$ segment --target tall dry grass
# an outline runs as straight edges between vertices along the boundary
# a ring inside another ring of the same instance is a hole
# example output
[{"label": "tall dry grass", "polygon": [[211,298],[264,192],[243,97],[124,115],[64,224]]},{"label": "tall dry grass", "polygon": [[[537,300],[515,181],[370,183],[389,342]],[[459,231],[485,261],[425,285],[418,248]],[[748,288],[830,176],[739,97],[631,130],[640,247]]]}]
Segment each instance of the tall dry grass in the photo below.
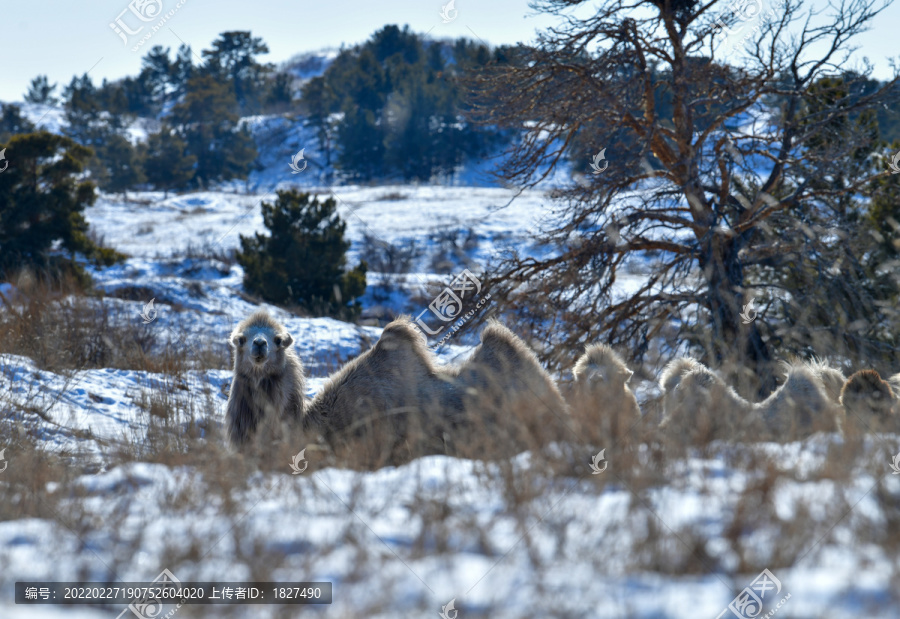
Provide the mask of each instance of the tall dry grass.
[{"label": "tall dry grass", "polygon": [[[144,324],[134,312],[128,312],[112,300],[85,288],[74,278],[53,279],[26,270],[11,279],[15,293],[0,296],[0,354],[20,355],[32,359],[39,368],[53,371],[79,369],[107,368],[126,369],[180,376],[188,367],[221,368],[226,366],[227,360],[221,349],[183,345],[195,336],[183,329],[181,333],[158,329],[153,323]],[[119,297],[131,298],[127,292],[119,291]],[[139,294],[136,298],[146,301],[146,294]]]},{"label": "tall dry grass", "polygon": [[[143,461],[190,472],[191,482],[156,498],[159,509],[190,521],[200,512],[216,521],[215,530],[192,529],[175,539],[149,538],[150,523],[136,529],[125,526],[134,515],[134,493],[123,490],[102,500],[116,506],[114,518],[75,482],[98,468],[78,453],[53,450],[44,441],[38,382],[16,394],[0,394],[0,443],[16,461],[1,478],[0,522],[33,518],[50,521],[82,540],[104,540],[104,568],[84,555],[60,558],[77,562],[86,579],[117,578],[120,574],[141,572],[138,550],[153,548],[165,566],[184,580],[216,578],[209,566],[226,564],[239,580],[281,580],[288,574],[313,574],[324,557],[349,555],[341,586],[350,591],[368,591],[381,573],[379,593],[364,602],[368,613],[407,615],[410,608],[437,611],[427,592],[400,591],[389,578],[399,561],[448,560],[461,552],[475,552],[499,562],[522,561],[536,591],[556,564],[586,560],[578,533],[587,516],[551,508],[546,498],[568,488],[599,503],[609,493],[626,493],[628,517],[609,519],[595,513],[587,521],[606,528],[606,537],[618,550],[613,565],[601,553],[590,560],[597,578],[646,573],[667,580],[715,575],[740,590],[745,574],[813,565],[831,551],[853,552],[859,543],[879,548],[889,556],[900,556],[900,497],[886,481],[896,438],[860,433],[828,442],[816,453],[815,440],[797,444],[821,457],[817,465],[789,457],[791,447],[776,451],[752,436],[721,438],[658,429],[659,402],[645,402],[641,421],[579,401],[559,411],[534,398],[505,409],[505,417],[473,411],[453,424],[436,424],[433,418],[411,416],[402,445],[386,433],[391,425],[374,418],[335,444],[325,444],[315,431],[272,424],[241,454],[228,448],[221,428],[222,400],[203,381],[189,380],[185,360],[152,353],[139,336],[122,350],[105,345],[97,330],[129,343],[112,310],[61,287],[27,290],[28,302],[1,315],[3,351],[29,356],[42,367],[63,373],[104,364],[161,373],[166,379],[130,394],[147,432],[132,441],[95,441],[105,470]],[[334,489],[321,484],[294,484],[290,461],[305,448],[305,478],[331,468],[368,472],[440,451],[473,463],[474,481],[495,500],[490,523],[477,508],[461,508],[470,486],[451,487],[437,494],[424,480],[409,494],[371,500],[359,476],[338,501]],[[335,534],[322,542],[273,543],[270,535],[250,525],[248,497],[270,492],[284,503],[284,527],[296,521],[305,504],[327,501],[334,507],[328,528]],[[662,510],[661,496],[674,491],[719,498],[717,480],[723,475],[739,477],[722,522],[691,521],[676,525],[676,515]],[[411,545],[395,544],[390,552],[374,538],[365,522],[403,508]],[[796,497],[788,513],[781,502],[784,485],[799,482],[831,492],[827,501],[813,493]],[[514,553],[497,541],[494,521],[508,522],[520,543]],[[857,509],[860,476],[872,477],[865,511]],[[589,465],[602,449],[609,467],[596,476]],[[465,617],[487,617],[503,611],[500,605],[466,613]],[[205,617],[209,608],[185,606],[178,616]],[[236,617],[247,611],[216,606],[216,617]],[[710,462],[709,473],[691,473],[688,462]],[[267,609],[276,617],[296,617],[294,608]],[[889,578],[900,584],[900,566],[895,563]],[[760,531],[778,543],[760,545]],[[536,607],[530,616],[546,616],[548,609]],[[496,411],[496,402],[484,402],[485,411]],[[896,594],[883,604],[900,603]]]}]

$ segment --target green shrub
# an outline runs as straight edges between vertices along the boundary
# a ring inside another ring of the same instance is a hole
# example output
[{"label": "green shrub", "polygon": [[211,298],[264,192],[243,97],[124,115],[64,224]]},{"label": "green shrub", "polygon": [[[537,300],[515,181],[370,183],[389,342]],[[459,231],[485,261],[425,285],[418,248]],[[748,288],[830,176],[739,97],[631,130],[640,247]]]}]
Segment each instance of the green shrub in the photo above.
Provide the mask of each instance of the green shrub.
[{"label": "green shrub", "polygon": [[244,286],[247,291],[273,303],[284,305],[297,305],[315,314],[349,318],[357,317],[361,308],[357,300],[365,291],[367,266],[363,261],[353,269],[346,272],[346,253],[351,243],[344,239],[347,224],[337,215],[335,199],[329,197],[322,202],[306,193],[291,190],[279,192],[275,204],[262,203],[263,222],[271,235],[256,234],[252,237],[240,237],[241,249],[235,257],[244,270]]},{"label": "green shrub", "polygon": [[[79,176],[92,155],[92,151],[68,138],[42,131],[14,136],[4,146],[8,168],[0,176],[0,274],[6,274],[25,266],[64,271],[79,270],[73,259],[76,251],[98,263],[107,265],[124,258],[121,254],[100,246],[88,237],[88,226],[82,211],[95,201],[95,186],[90,182],[81,180]],[[69,255],[51,251],[56,244]]]}]

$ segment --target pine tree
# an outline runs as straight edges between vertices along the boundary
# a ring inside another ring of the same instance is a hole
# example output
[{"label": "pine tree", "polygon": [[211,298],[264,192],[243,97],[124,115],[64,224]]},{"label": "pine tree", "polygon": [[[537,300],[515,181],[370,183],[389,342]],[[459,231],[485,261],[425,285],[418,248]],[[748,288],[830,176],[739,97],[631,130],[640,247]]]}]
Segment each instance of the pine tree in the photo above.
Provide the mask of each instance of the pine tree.
[{"label": "pine tree", "polygon": [[335,129],[331,116],[338,98],[333,90],[322,76],[317,76],[304,85],[300,102],[306,117],[306,124],[312,127],[315,131],[319,146],[325,157],[325,167],[331,167],[334,136]]},{"label": "pine tree", "polygon": [[145,180],[142,168],[142,163],[137,149],[123,136],[115,133],[109,133],[97,148],[96,153],[96,165],[91,166],[92,170],[100,170],[97,180],[98,186],[105,191],[127,195],[127,191]]},{"label": "pine tree", "polygon": [[63,91],[65,114],[68,124],[67,134],[75,139],[83,145],[93,145],[95,141],[95,129],[101,110],[97,90],[89,76],[85,73],[81,78],[73,77],[70,83]]},{"label": "pine tree", "polygon": [[278,192],[275,204],[262,203],[263,222],[269,233],[268,237],[258,233],[251,237],[240,236],[241,249],[235,257],[244,269],[244,286],[247,291],[258,295],[270,302],[289,305],[298,305],[312,312],[350,318],[358,315],[360,307],[356,299],[365,293],[366,263],[362,262],[350,271],[345,271],[346,255],[351,243],[344,239],[346,224],[337,213],[335,199],[328,198],[322,202],[306,193],[291,190]]},{"label": "pine tree", "polygon": [[47,75],[39,75],[31,80],[29,89],[24,98],[26,102],[38,104],[55,105],[57,101],[53,94],[57,87],[57,84],[50,85]]},{"label": "pine tree", "polygon": [[[72,258],[77,251],[101,264],[109,264],[124,257],[110,249],[98,247],[87,236],[88,226],[83,214],[85,208],[93,203],[96,197],[93,183],[77,179],[91,155],[91,150],[66,137],[42,132],[14,136],[4,145],[9,166],[0,177],[0,273],[5,274],[24,266],[35,266],[39,268],[60,267],[77,270]],[[51,247],[56,243],[70,254],[68,258],[50,254]]]},{"label": "pine tree", "polygon": [[158,111],[154,109],[153,96],[150,85],[147,83],[146,76],[139,76],[137,78],[127,77],[120,82],[120,86],[126,100],[128,111],[132,114],[143,117],[155,115]]},{"label": "pine tree", "polygon": [[238,127],[238,107],[233,93],[227,85],[208,75],[198,75],[189,80],[184,100],[174,107],[171,119],[187,146],[187,152],[196,157],[196,180],[205,186],[208,182],[229,180],[235,178],[245,178],[252,166],[257,154],[252,138],[246,130]]},{"label": "pine tree", "polygon": [[151,99],[153,109],[158,112],[163,109],[168,98],[170,86],[172,82],[174,66],[169,57],[170,49],[155,44],[142,59],[142,68],[140,77],[144,82]]},{"label": "pine tree", "polygon": [[195,174],[196,157],[187,153],[187,145],[169,127],[164,126],[160,132],[149,135],[144,158],[144,172],[148,182],[158,189],[164,190],[166,198],[169,190],[180,190],[186,188],[193,179]]},{"label": "pine tree", "polygon": [[190,46],[182,44],[177,51],[175,59],[172,64],[171,73],[171,80],[174,91],[173,95],[177,99],[183,96],[187,89],[188,81],[193,77],[195,70],[193,63],[193,55]]},{"label": "pine tree", "polygon": [[133,115],[131,111],[128,97],[121,83],[111,83],[104,79],[102,85],[96,92],[96,96],[100,109],[108,113],[103,116],[101,124],[105,125],[104,129],[121,130],[131,122]]},{"label": "pine tree", "polygon": [[337,159],[338,166],[353,177],[363,180],[369,180],[383,174],[385,170],[384,163],[384,132],[375,113],[348,102],[344,109],[343,118],[337,130],[338,141],[341,147]]},{"label": "pine tree", "polygon": [[203,68],[206,73],[230,84],[235,99],[244,113],[254,113],[258,111],[265,93],[263,92],[268,74],[274,69],[273,65],[258,63],[256,56],[269,53],[269,49],[261,38],[255,37],[248,31],[232,31],[221,33],[218,39],[214,41],[210,50],[203,50],[202,54],[207,61]]},{"label": "pine tree", "polygon": [[288,108],[291,104],[293,100],[293,78],[289,73],[279,72],[268,83],[268,88],[265,100],[266,106],[270,111],[282,111]]},{"label": "pine tree", "polygon": [[301,102],[324,150],[329,153],[334,146],[337,166],[349,176],[364,180],[386,175],[399,175],[406,179],[427,179],[436,174],[451,173],[465,158],[482,156],[501,141],[504,135],[491,126],[477,127],[465,121],[462,76],[467,71],[479,72],[493,59],[486,46],[463,40],[454,43],[426,42],[406,28],[390,25],[377,32],[363,45],[343,50],[322,75],[304,84]]},{"label": "pine tree", "polygon": [[0,143],[5,143],[14,135],[34,132],[35,127],[29,120],[22,115],[20,106],[12,104],[1,105],[2,111],[0,115]]},{"label": "pine tree", "polygon": [[[900,176],[892,166],[900,166],[900,140],[896,140],[890,145],[882,145],[880,167],[888,174],[872,182],[870,189],[871,200],[866,213],[866,222],[872,229],[871,234],[878,244],[878,251],[872,253],[872,263],[879,265],[895,260],[900,256]],[[884,275],[892,281],[900,294],[900,282],[896,282],[896,269],[884,269]]]}]

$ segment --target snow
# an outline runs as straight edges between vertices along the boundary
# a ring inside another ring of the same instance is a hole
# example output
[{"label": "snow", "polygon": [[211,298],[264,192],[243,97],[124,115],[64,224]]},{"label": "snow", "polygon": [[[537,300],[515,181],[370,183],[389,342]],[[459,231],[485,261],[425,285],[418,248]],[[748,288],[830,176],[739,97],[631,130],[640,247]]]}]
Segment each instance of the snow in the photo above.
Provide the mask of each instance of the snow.
[{"label": "snow", "polygon": [[35,104],[16,102],[17,105],[20,105],[23,116],[27,119],[39,129],[43,129],[52,133],[63,133],[63,128],[67,126],[64,110],[60,107],[43,104]]},{"label": "snow", "polygon": [[[322,200],[332,195],[336,200],[339,213],[346,222],[349,239],[354,242],[350,258],[366,233],[388,243],[424,242],[437,231],[473,228],[485,247],[480,249],[482,255],[493,253],[497,246],[509,246],[528,241],[537,222],[548,215],[550,204],[542,191],[527,191],[510,204],[514,193],[501,188],[468,188],[425,185],[415,186],[389,185],[376,187],[343,186],[339,187],[313,186],[302,189],[317,194]],[[262,193],[244,194],[208,191],[163,197],[162,192],[132,193],[130,201],[123,201],[120,196],[103,195],[86,214],[89,224],[107,243],[132,256],[154,257],[209,245],[224,251],[240,248],[239,237],[264,231],[260,206],[262,202],[274,203],[278,196],[273,188]],[[289,157],[284,164],[281,176],[290,180]],[[384,199],[395,194],[403,196],[400,200]],[[503,243],[504,237],[513,237]]]},{"label": "snow", "polygon": [[[232,327],[256,307],[241,294],[243,272],[239,265],[229,265],[213,257],[189,257],[198,254],[224,255],[240,248],[240,237],[265,232],[259,204],[277,199],[273,193],[249,195],[207,191],[164,198],[160,192],[133,193],[127,202],[118,196],[104,195],[86,213],[89,224],[105,243],[130,256],[124,264],[102,269],[90,268],[97,288],[117,297],[140,293],[140,301],[115,300],[116,306],[137,320],[145,303],[154,298],[159,313],[158,323],[195,334],[209,341],[224,342]],[[360,261],[365,236],[401,247],[414,243],[424,251],[406,276],[398,278],[385,298],[382,273],[368,273],[368,290],[362,301],[365,307],[384,306],[394,313],[420,314],[438,289],[468,266],[477,278],[510,247],[536,254],[542,250],[534,244],[534,229],[551,208],[543,192],[529,190],[510,203],[512,193],[502,188],[473,188],[392,185],[379,187],[346,187],[320,188],[320,198],[335,197],[338,212],[347,224],[347,238],[352,242],[347,264],[354,265]],[[294,332],[301,353],[306,360],[335,350],[343,360],[358,352],[364,338],[377,338],[378,330],[356,328],[328,319],[300,320],[274,308],[268,308]],[[468,234],[471,229],[477,244],[466,252],[466,262],[447,275],[431,273],[430,260],[438,250],[439,237],[448,233]],[[452,346],[442,348],[442,355],[456,355],[460,352]]]},{"label": "snow", "polygon": [[[289,476],[285,472],[259,473],[237,499],[248,507],[241,523],[241,538],[257,544],[255,552],[277,552],[288,556],[288,564],[273,574],[273,579],[332,580],[336,594],[328,615],[339,616],[365,609],[365,600],[383,586],[396,591],[392,609],[371,616],[413,616],[413,610],[442,605],[453,598],[476,616],[479,609],[492,609],[491,616],[520,618],[537,609],[590,617],[675,617],[687,602],[696,616],[716,616],[734,596],[730,587],[745,587],[756,575],[740,573],[731,584],[714,575],[667,577],[652,573],[628,572],[628,554],[643,534],[632,513],[633,494],[626,488],[613,483],[598,494],[586,479],[556,480],[538,500],[524,523],[532,534],[531,549],[546,561],[539,570],[529,559],[520,526],[504,509],[504,500],[480,480],[498,473],[475,462],[434,455],[403,466],[363,474],[328,468],[309,475]],[[250,579],[250,573],[230,560],[237,550],[214,500],[199,507],[176,509],[167,498],[186,491],[209,494],[210,481],[187,468],[137,462],[77,479],[61,506],[81,504],[102,519],[122,519],[116,537],[123,543],[136,542],[135,555],[142,558],[116,575],[123,581],[149,579],[163,560],[159,540],[183,547],[200,540],[211,546],[200,563],[174,571],[180,580]],[[790,616],[852,615],[864,604],[878,602],[889,588],[892,558],[871,545],[853,553],[824,550],[812,561],[774,571],[790,597]],[[78,538],[56,521],[27,519],[0,523],[0,557],[8,568],[0,577],[5,592],[11,590],[11,572],[18,580],[75,579],[79,572],[101,580],[113,562],[114,544],[98,531],[88,534],[88,548],[80,548]],[[666,514],[664,525],[676,531],[695,525],[713,542],[723,536],[718,524],[735,505],[740,489],[750,482],[715,458],[694,461],[683,490],[659,487],[645,496],[654,514]],[[410,552],[425,530],[415,501],[446,501],[451,519],[479,524],[490,550],[471,528],[458,527],[448,542],[451,552]],[[378,555],[385,561],[382,571],[352,578],[354,555],[342,544],[347,531],[355,531],[367,556]],[[273,607],[245,607],[241,617],[275,617]],[[526,453],[513,461],[516,471],[531,466]],[[568,526],[568,541],[560,542],[552,533],[561,526]],[[0,607],[6,617],[13,607],[0,597]],[[789,483],[795,493],[804,490],[802,483]],[[67,563],[48,559],[68,555]],[[98,610],[91,617],[113,616]],[[606,574],[597,578],[600,565]]]},{"label": "snow", "polygon": [[289,73],[302,82],[318,76],[322,75],[331,63],[340,53],[339,49],[331,48],[321,50],[302,53],[295,56],[283,64],[280,69]]},{"label": "snow", "polygon": [[[582,454],[569,475],[546,472],[536,454],[520,453],[507,467],[437,455],[368,473],[329,467],[294,476],[289,467],[255,472],[246,483],[230,489],[197,466],[143,461],[113,463],[108,455],[120,445],[142,445],[157,422],[138,404],[146,393],[162,393],[189,408],[196,402],[211,402],[212,417],[172,419],[178,429],[197,421],[202,442],[222,421],[230,370],[190,368],[179,377],[112,367],[55,373],[22,356],[1,355],[0,393],[41,412],[28,420],[42,450],[69,457],[78,473],[70,483],[48,482],[43,490],[57,502],[41,516],[0,520],[0,618],[115,617],[123,609],[16,607],[11,596],[16,580],[151,580],[166,566],[182,580],[259,579],[260,562],[273,561],[265,580],[321,580],[334,582],[334,604],[316,611],[328,616],[405,617],[435,616],[453,598],[461,619],[478,616],[715,617],[758,573],[745,570],[729,527],[747,490],[765,480],[738,465],[742,460],[768,462],[781,474],[771,489],[772,519],[745,532],[746,555],[770,566],[790,596],[781,616],[892,616],[898,557],[858,533],[895,525],[897,516],[874,499],[875,487],[897,504],[900,482],[879,454],[900,451],[900,437],[868,437],[866,450],[874,460],[838,481],[826,474],[841,437],[821,434],[803,442],[713,446],[667,462],[663,482],[632,490],[618,468],[616,447],[608,447],[609,471],[603,481],[577,471],[593,454]],[[329,185],[313,135],[294,120],[269,116],[243,119],[257,139],[266,138],[260,169],[246,182],[166,198],[161,192],[132,192],[129,200],[105,194],[86,213],[89,224],[107,244],[129,256],[123,264],[90,270],[103,302],[124,325],[157,330],[173,345],[217,349],[227,368],[227,338],[237,322],[259,306],[242,290],[243,270],[228,259],[241,237],[263,231],[259,203],[275,199],[275,190],[293,187],[336,198],[351,241],[350,265],[360,259],[365,234],[402,247],[415,241],[424,251],[410,273],[382,303],[392,311],[419,312],[433,285],[446,283],[453,274],[435,273],[429,264],[441,233],[471,229],[478,242],[465,255],[477,275],[508,247],[537,255],[534,229],[554,208],[542,190],[525,191],[511,203],[512,191],[471,181],[481,162],[470,165],[449,184]],[[263,304],[291,333],[309,375],[310,396],[336,366],[366,349],[380,335],[380,328],[294,314]],[[824,534],[794,565],[778,563],[782,525],[802,516]],[[700,539],[711,568],[687,570],[653,564],[647,554],[691,558],[680,543]],[[65,122],[59,109],[26,105],[27,116],[56,131]],[[513,474],[541,489],[515,506],[506,483]],[[247,606],[228,610],[235,617],[281,617],[277,606]],[[439,352],[442,363],[468,353],[473,341],[460,337]],[[638,267],[616,280],[623,295],[647,280]],[[310,167],[294,176],[287,163],[302,147]],[[658,395],[656,384],[645,382],[632,386],[643,402]],[[0,501],[16,503],[11,488],[0,472]],[[382,274],[372,273],[364,303],[368,310],[376,303],[373,284]],[[10,283],[0,283],[0,292],[14,304],[20,294]],[[649,467],[654,459],[645,444],[638,449],[641,466]],[[135,124],[128,136],[141,141],[152,128]],[[5,449],[10,470],[18,465],[15,448]],[[156,314],[148,324],[142,319],[152,298]],[[217,612],[188,608],[183,616]],[[22,422],[8,415],[0,424]]]}]

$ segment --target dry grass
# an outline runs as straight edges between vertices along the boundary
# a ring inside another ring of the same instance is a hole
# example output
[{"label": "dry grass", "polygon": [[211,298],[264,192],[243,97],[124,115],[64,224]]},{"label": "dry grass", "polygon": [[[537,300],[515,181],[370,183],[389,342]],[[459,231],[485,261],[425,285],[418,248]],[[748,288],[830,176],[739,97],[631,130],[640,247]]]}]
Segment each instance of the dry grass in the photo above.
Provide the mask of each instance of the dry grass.
[{"label": "dry grass", "polygon": [[[722,536],[736,562],[723,562],[721,548],[713,547],[704,528],[687,525],[670,528],[667,515],[658,513],[653,496],[664,488],[676,489],[688,482],[672,476],[687,451],[682,437],[662,434],[652,428],[634,427],[612,440],[601,428],[618,427],[615,419],[587,423],[587,413],[574,417],[565,439],[550,431],[546,435],[477,428],[456,453],[480,461],[475,470],[478,482],[500,500],[503,518],[512,519],[531,571],[539,575],[557,561],[566,561],[577,544],[568,531],[572,515],[547,519],[545,497],[561,484],[577,480],[585,492],[597,496],[623,488],[629,493],[629,518],[612,525],[610,532],[628,546],[626,562],[616,562],[615,573],[655,573],[668,578],[714,574],[740,581],[737,575],[787,567],[814,560],[823,547],[844,544],[831,530],[854,506],[852,486],[860,471],[884,468],[889,450],[875,456],[859,441],[832,446],[821,468],[801,473],[796,465],[760,453],[747,444],[707,444],[697,454],[721,458],[748,479],[723,526]],[[190,467],[200,487],[186,488],[160,499],[166,513],[189,515],[213,508],[226,533],[193,531],[187,544],[158,541],[163,564],[183,579],[203,579],[205,563],[226,554],[229,567],[243,580],[279,580],[285,573],[310,573],[319,558],[351,549],[355,572],[344,575],[346,586],[364,582],[396,560],[387,552],[372,552],[370,532],[350,514],[361,514],[364,520],[393,507],[389,504],[373,508],[358,487],[351,490],[344,514],[335,516],[334,526],[341,530],[336,540],[309,548],[273,545],[267,535],[246,524],[247,493],[260,490],[258,471],[275,474],[264,483],[291,486],[288,462],[304,446],[309,475],[329,467],[370,470],[379,468],[387,456],[376,432],[332,449],[293,428],[286,436],[262,436],[243,454],[232,453],[214,422],[217,411],[206,394],[193,394],[169,387],[139,393],[136,403],[148,420],[149,430],[142,441],[108,449],[104,457],[110,469],[129,462],[160,463],[170,468]],[[83,539],[110,534],[121,562],[110,566],[111,575],[136,568],[127,554],[148,541],[115,534],[117,525],[103,518],[80,497],[73,480],[82,472],[67,454],[47,453],[37,437],[0,423],[0,441],[12,444],[17,464],[7,477],[6,501],[0,502],[0,521],[32,517],[61,522]],[[414,535],[411,547],[399,552],[409,560],[452,555],[461,544],[500,559],[503,551],[490,538],[490,527],[475,512],[459,511],[452,495],[435,497],[425,486],[403,500]],[[857,539],[895,554],[900,551],[900,498],[880,481],[870,495],[886,521],[862,517],[843,520]],[[798,500],[790,517],[783,517],[775,507],[779,485],[800,479],[833,487],[834,500],[809,499]],[[590,475],[589,458],[603,447],[610,466],[605,475]],[[382,597],[372,600],[373,608],[388,612],[399,593],[386,584]],[[530,466],[515,466],[509,455],[528,444],[521,441],[533,441]],[[757,534],[762,530],[779,540],[772,551],[761,551]],[[549,551],[538,533],[555,535],[555,546]],[[201,616],[203,609],[186,607],[184,617]],[[239,610],[222,608],[217,616],[237,616]],[[296,501],[311,500],[295,485]],[[598,575],[610,568],[601,560],[596,566]],[[331,501],[327,487],[316,490]],[[510,428],[523,422],[508,419]]]},{"label": "dry grass", "polygon": [[[538,400],[502,405],[505,416],[470,414],[462,424],[435,427],[435,419],[412,417],[401,445],[376,418],[335,445],[325,445],[317,434],[275,424],[265,428],[242,454],[227,448],[221,428],[222,402],[202,381],[191,381],[184,361],[149,354],[137,341],[131,353],[90,347],[98,319],[105,332],[117,333],[114,313],[100,311],[85,298],[66,299],[66,290],[31,291],[33,298],[19,314],[5,313],[0,342],[13,338],[43,367],[57,369],[123,365],[163,374],[165,381],[129,394],[147,433],[132,441],[98,442],[106,470],[138,462],[191,471],[191,482],[158,497],[160,511],[191,521],[197,513],[215,513],[216,530],[190,530],[177,541],[147,539],[148,531],[126,532],[133,493],[123,490],[102,499],[117,506],[112,519],[75,481],[97,470],[78,454],[48,449],[37,429],[47,416],[30,396],[41,388],[1,397],[0,442],[16,460],[1,479],[4,500],[0,502],[0,521],[36,518],[57,523],[80,540],[99,540],[112,549],[102,571],[82,558],[85,581],[141,572],[136,551],[150,547],[158,551],[161,563],[183,580],[213,578],[208,566],[226,563],[233,579],[262,581],[285,579],[284,574],[312,574],[322,557],[350,553],[350,571],[341,575],[347,589],[371,581],[374,574],[386,574],[380,596],[366,602],[369,612],[389,614],[396,599],[431,608],[429,596],[402,592],[388,582],[397,557],[373,542],[364,522],[402,506],[406,511],[412,544],[395,550],[406,561],[453,556],[463,548],[503,562],[512,560],[492,537],[495,525],[475,510],[460,509],[460,497],[471,490],[463,487],[436,495],[423,481],[412,494],[375,506],[363,490],[359,476],[338,504],[328,486],[292,484],[290,461],[303,448],[308,466],[305,477],[331,467],[372,472],[401,456],[403,462],[440,450],[473,462],[476,481],[498,502],[493,518],[508,523],[521,541],[516,560],[526,562],[537,588],[553,565],[591,555],[597,576],[648,573],[669,579],[713,574],[742,588],[741,574],[815,564],[826,548],[847,545],[847,536],[896,557],[900,551],[900,497],[884,483],[892,445],[861,432],[829,445],[813,467],[760,448],[752,435],[725,441],[657,429],[658,403],[645,403],[644,418],[637,423],[614,411],[601,414],[588,402],[572,402],[568,410],[553,410]],[[327,500],[335,505],[331,538],[312,547],[272,543],[268,534],[249,525],[247,497],[272,492],[284,497],[284,525],[295,520],[305,501]],[[687,490],[720,499],[716,473],[684,474],[687,458],[718,463],[747,482],[735,486],[731,509],[713,529],[699,521],[679,525],[659,504],[661,492]],[[596,526],[605,526],[610,549],[580,548],[576,514],[549,512],[546,497],[576,484],[581,494],[599,503],[606,494],[626,492],[628,517],[605,520],[603,514],[595,514]],[[794,498],[789,513],[784,512],[784,486],[799,482],[830,493],[827,501],[814,493]],[[854,512],[860,475],[872,475],[874,482],[865,512]],[[603,448],[609,467],[602,475],[592,475],[591,458]],[[205,608],[186,606],[178,616],[203,617]],[[238,616],[243,610],[216,607],[217,617]],[[778,543],[760,545],[761,530]],[[900,566],[895,565],[891,578],[900,584]],[[295,616],[286,606],[272,616]],[[521,452],[529,451],[528,466],[522,466]],[[498,411],[496,403],[484,402],[485,410]]]},{"label": "dry grass", "polygon": [[[55,371],[77,369],[109,368],[126,369],[158,373],[180,377],[188,367],[221,368],[226,361],[220,351],[181,345],[192,337],[188,332],[175,333],[158,329],[154,323],[145,324],[132,313],[125,313],[122,307],[90,291],[85,291],[72,279],[55,282],[25,272],[12,279],[17,291],[15,298],[0,298],[0,353],[20,355],[31,358],[39,368]],[[145,301],[153,296],[147,288],[117,290],[118,298]]]}]

